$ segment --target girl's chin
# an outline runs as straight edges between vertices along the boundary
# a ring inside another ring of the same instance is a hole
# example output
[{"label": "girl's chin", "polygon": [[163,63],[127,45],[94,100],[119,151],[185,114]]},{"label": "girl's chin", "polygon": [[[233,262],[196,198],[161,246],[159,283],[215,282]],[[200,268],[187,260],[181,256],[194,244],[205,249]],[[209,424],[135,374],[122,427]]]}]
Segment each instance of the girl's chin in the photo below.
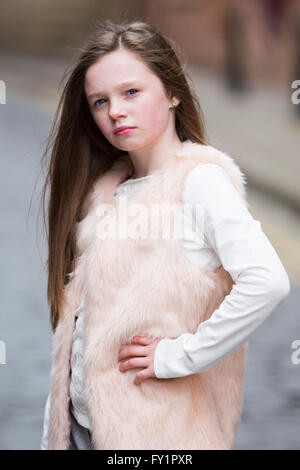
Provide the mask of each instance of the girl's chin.
[{"label": "girl's chin", "polygon": [[139,149],[143,147],[144,145],[145,144],[132,140],[125,141],[125,138],[123,142],[116,142],[116,141],[112,144],[116,147],[121,150],[126,151],[134,151]]}]

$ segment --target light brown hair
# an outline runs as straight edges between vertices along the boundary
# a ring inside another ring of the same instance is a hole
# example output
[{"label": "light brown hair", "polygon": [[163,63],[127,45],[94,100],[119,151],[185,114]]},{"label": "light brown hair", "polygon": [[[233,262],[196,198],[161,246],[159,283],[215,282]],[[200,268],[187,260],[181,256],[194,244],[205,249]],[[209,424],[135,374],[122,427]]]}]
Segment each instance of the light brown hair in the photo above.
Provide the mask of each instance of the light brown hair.
[{"label": "light brown hair", "polygon": [[[118,157],[124,152],[114,147],[108,142],[94,122],[84,91],[85,74],[88,68],[104,55],[121,47],[127,48],[140,56],[148,66],[161,80],[170,98],[175,96],[181,101],[175,109],[175,124],[178,137],[181,141],[190,140],[197,143],[206,144],[202,111],[196,94],[187,80],[187,75],[176,54],[177,45],[151,25],[141,21],[115,23],[109,20],[97,21],[95,29],[81,49],[79,56],[63,76],[65,83],[54,118],[53,124],[42,159],[43,164],[52,146],[51,154],[42,194],[43,218],[46,229],[48,246],[48,258],[47,262],[48,278],[47,296],[50,309],[50,318],[53,331],[55,331],[61,314],[60,307],[63,297],[63,289],[68,280],[67,274],[73,270],[76,259],[74,232],[76,223],[79,219],[84,200],[97,178],[111,167]],[[49,199],[46,217],[45,203],[46,192],[49,186]]]}]

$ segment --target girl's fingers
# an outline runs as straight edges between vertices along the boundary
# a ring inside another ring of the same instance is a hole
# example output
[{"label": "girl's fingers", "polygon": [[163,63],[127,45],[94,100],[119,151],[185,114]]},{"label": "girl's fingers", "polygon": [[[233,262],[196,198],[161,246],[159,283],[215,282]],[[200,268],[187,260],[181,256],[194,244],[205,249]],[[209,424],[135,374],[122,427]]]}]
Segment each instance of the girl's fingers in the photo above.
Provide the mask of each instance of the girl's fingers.
[{"label": "girl's fingers", "polygon": [[144,370],[137,373],[135,378],[134,383],[135,385],[139,385],[141,382],[149,377],[149,374],[148,369],[144,369]]},{"label": "girl's fingers", "polygon": [[135,356],[145,356],[147,355],[147,351],[139,346],[135,346],[131,344],[132,345],[126,346],[122,349],[120,351],[118,356],[119,360],[124,359],[128,357]]},{"label": "girl's fingers", "polygon": [[119,369],[119,370],[123,372],[124,371],[133,368],[144,368],[148,366],[147,360],[144,358],[133,358],[126,361],[124,361],[120,364]]},{"label": "girl's fingers", "polygon": [[131,343],[135,342],[139,344],[145,345],[149,345],[150,344],[154,341],[153,338],[151,338],[147,336],[134,336],[131,341]]}]

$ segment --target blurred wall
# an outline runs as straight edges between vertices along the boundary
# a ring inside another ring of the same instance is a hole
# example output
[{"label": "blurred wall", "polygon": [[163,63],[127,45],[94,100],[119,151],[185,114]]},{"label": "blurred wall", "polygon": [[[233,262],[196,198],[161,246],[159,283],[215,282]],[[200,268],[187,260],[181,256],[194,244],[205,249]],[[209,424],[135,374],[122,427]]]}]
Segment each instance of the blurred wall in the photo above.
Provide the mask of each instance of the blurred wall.
[{"label": "blurred wall", "polygon": [[119,20],[124,13],[124,18],[131,18],[142,14],[143,6],[143,1],[135,0],[124,1],[120,0],[101,1],[93,0],[2,0],[1,4],[0,27],[0,50],[7,52],[27,53],[39,55],[43,54],[51,56],[62,56],[67,57],[73,54],[73,49],[79,46],[86,37],[88,32],[92,25],[95,18],[109,18],[113,20]]},{"label": "blurred wall", "polygon": [[163,33],[175,40],[179,45],[188,61],[207,67],[217,72],[224,72],[234,86],[245,86],[253,84],[272,83],[277,86],[287,87],[300,71],[299,59],[300,41],[300,0],[210,0],[109,0],[66,0],[62,2],[55,0],[4,0],[1,4],[0,29],[0,52],[16,52],[20,54],[29,54],[67,57],[72,56],[93,27],[95,19],[107,18],[118,21],[138,19],[145,20],[159,27]]},{"label": "blurred wall", "polygon": [[192,62],[204,65],[216,71],[236,72],[245,77],[249,84],[255,84],[272,83],[279,86],[290,86],[290,81],[295,79],[295,74],[298,70],[300,43],[300,0],[152,0],[147,0],[145,11],[151,21],[161,27],[166,34],[176,39]]}]

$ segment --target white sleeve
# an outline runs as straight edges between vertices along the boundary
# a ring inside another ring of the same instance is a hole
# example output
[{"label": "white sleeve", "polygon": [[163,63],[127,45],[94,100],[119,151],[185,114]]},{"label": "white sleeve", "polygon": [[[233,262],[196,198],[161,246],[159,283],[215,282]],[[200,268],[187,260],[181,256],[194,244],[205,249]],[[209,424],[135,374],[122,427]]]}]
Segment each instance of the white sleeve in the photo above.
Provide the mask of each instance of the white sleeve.
[{"label": "white sleeve", "polygon": [[49,392],[46,403],[44,413],[43,429],[43,433],[42,438],[40,444],[40,449],[43,450],[48,450],[48,438],[49,428],[50,408],[50,392]]},{"label": "white sleeve", "polygon": [[229,272],[235,283],[230,293],[213,313],[210,318],[199,325],[195,333],[184,333],[175,339],[164,338],[159,342],[155,352],[154,363],[154,370],[157,378],[174,378],[207,371],[236,350],[249,338],[271,313],[289,294],[290,284],[288,276],[275,250],[261,228],[261,223],[253,218],[246,205],[224,170],[216,164],[203,164],[193,169],[186,181],[184,202],[203,205],[204,213],[204,236],[219,258],[225,270]]}]

